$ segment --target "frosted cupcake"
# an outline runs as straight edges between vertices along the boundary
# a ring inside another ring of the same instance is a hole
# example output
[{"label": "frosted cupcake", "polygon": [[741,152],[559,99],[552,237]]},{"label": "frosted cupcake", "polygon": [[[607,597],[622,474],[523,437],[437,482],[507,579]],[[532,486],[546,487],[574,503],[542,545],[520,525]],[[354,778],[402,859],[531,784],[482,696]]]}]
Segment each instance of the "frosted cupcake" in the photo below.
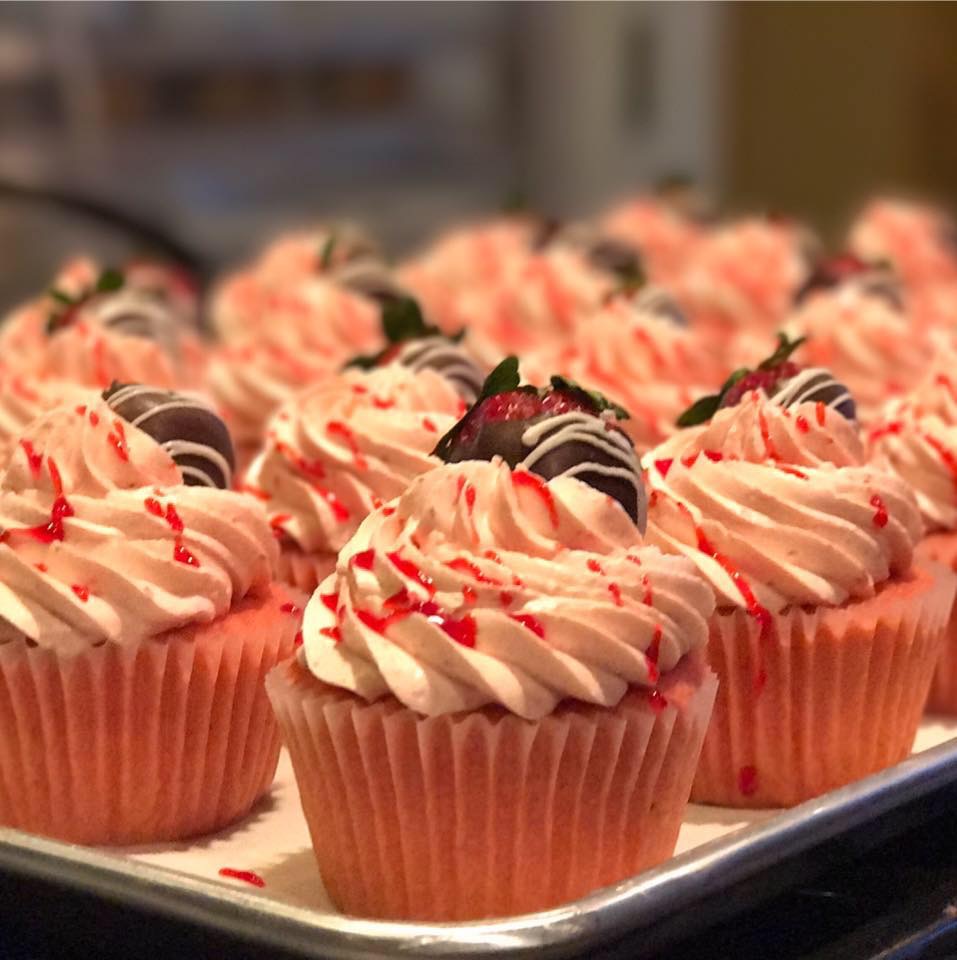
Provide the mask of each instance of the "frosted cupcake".
[{"label": "frosted cupcake", "polygon": [[953,576],[914,562],[913,553],[921,533],[920,513],[908,483],[867,464],[848,390],[825,371],[797,369],[785,356],[782,362],[740,376],[715,399],[697,405],[698,419],[714,418],[680,434],[645,459],[650,487],[648,541],[691,560],[714,588],[718,609],[710,624],[709,659],[720,680],[715,712],[691,795],[695,801],[738,807],[791,806],[901,761],[910,750],[942,643],[955,588]]},{"label": "frosted cupcake", "polygon": [[608,298],[602,306],[589,314],[570,343],[543,348],[522,361],[522,371],[531,381],[540,380],[551,369],[573,380],[590,384],[630,412],[630,418],[622,424],[641,454],[673,433],[677,417],[702,391],[698,384],[712,382],[720,372],[692,332],[688,331],[686,318],[675,300],[661,288],[648,287],[631,293],[624,292]]},{"label": "frosted cupcake", "polygon": [[[937,360],[933,371],[921,385],[905,397],[889,403],[882,419],[870,431],[870,447],[874,462],[882,468],[893,472],[912,487],[921,511],[925,535],[918,549],[919,556],[942,563],[950,569],[957,569],[957,380],[954,373],[955,354],[952,349]],[[957,713],[957,621],[951,619],[945,648],[931,687],[928,709],[935,712]]]},{"label": "frosted cupcake", "polygon": [[900,199],[880,198],[868,205],[851,226],[848,241],[848,247],[864,259],[890,262],[910,289],[941,282],[950,283],[957,281],[957,245],[955,241],[955,224],[943,212],[930,206]]},{"label": "frosted cupcake", "polygon": [[56,408],[29,426],[0,483],[0,824],[73,842],[96,844],[133,844],[179,839],[216,830],[246,814],[272,781],[280,744],[261,684],[266,671],[293,651],[298,618],[283,594],[271,585],[276,546],[261,506],[251,499],[228,491],[228,434],[213,413],[186,398],[142,388],[123,388],[104,402]]},{"label": "frosted cupcake", "polygon": [[474,399],[481,376],[466,355],[456,346],[439,337],[430,346],[416,339],[395,347],[391,362],[367,371],[352,368],[292,397],[272,419],[265,447],[249,468],[245,488],[263,501],[282,548],[280,573],[283,581],[309,592],[334,568],[336,556],[368,514],[403,491],[415,476],[438,465],[430,451],[464,409],[466,399]]},{"label": "frosted cupcake", "polygon": [[756,328],[771,332],[779,327],[790,308],[794,295],[808,275],[808,233],[792,222],[753,218],[736,222],[712,231],[700,243],[677,284],[678,291],[691,314],[693,323],[705,334],[719,341],[743,329]]},{"label": "frosted cupcake", "polygon": [[340,555],[336,569],[308,603],[301,655],[272,673],[266,684],[291,754],[324,885],[341,911],[360,916],[428,920],[461,920],[521,913],[567,902],[660,862],[672,854],[716,688],[701,654],[713,598],[690,564],[643,545],[644,495],[633,449],[604,403],[578,389],[518,390],[517,364],[490,376],[481,400],[440,447],[450,462],[416,479],[401,497],[369,516]]}]

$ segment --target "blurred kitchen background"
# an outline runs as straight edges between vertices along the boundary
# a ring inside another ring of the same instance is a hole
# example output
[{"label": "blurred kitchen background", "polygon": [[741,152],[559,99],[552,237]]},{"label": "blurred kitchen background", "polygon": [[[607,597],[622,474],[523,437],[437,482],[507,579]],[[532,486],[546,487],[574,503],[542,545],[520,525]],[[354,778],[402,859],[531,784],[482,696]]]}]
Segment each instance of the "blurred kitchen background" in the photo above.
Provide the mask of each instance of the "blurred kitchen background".
[{"label": "blurred kitchen background", "polygon": [[397,253],[411,249],[448,221],[501,208],[510,196],[549,214],[584,214],[673,172],[688,174],[706,186],[726,209],[776,209],[807,218],[827,234],[863,194],[892,185],[957,202],[957,5],[916,3],[286,3],[78,3],[4,3],[0,10],[0,293],[4,301],[37,289],[64,255],[90,246],[108,258],[128,249],[124,236],[87,220],[9,194],[10,185],[61,190],[111,205],[170,232],[216,267],[241,259],[280,226],[347,214],[367,224]]}]

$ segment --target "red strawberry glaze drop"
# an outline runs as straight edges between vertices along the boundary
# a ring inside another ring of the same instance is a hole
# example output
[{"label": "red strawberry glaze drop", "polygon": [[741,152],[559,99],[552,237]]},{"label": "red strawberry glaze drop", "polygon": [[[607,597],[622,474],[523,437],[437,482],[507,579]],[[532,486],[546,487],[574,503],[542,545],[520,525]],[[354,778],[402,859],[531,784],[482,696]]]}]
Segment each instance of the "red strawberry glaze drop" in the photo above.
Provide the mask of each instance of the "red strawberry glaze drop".
[{"label": "red strawberry glaze drop", "polygon": [[76,406],[75,411],[76,414],[81,417],[85,416],[87,411],[87,407],[84,403],[80,405]]},{"label": "red strawberry glaze drop", "polygon": [[100,420],[98,413],[94,411],[90,411],[88,419],[92,427],[98,427]]},{"label": "red strawberry glaze drop", "polygon": [[903,421],[894,421],[887,424],[881,425],[875,428],[870,432],[869,439],[872,443],[887,435],[897,435],[902,432],[904,425]]},{"label": "red strawberry glaze drop", "polygon": [[372,548],[359,552],[353,555],[350,561],[351,564],[361,569],[372,570],[375,558],[375,552]]},{"label": "red strawberry glaze drop", "polygon": [[738,785],[740,793],[745,796],[751,796],[757,791],[757,771],[755,767],[751,765],[747,765],[740,768],[738,778]]},{"label": "red strawberry glaze drop", "polygon": [[428,417],[424,417],[422,421],[422,427],[429,432],[436,433],[438,432],[438,429],[432,420]]},{"label": "red strawberry glaze drop", "polygon": [[113,422],[113,430],[107,436],[107,440],[112,446],[119,459],[124,462],[129,462],[129,451],[125,433],[125,429],[121,420],[115,418]]},{"label": "red strawberry glaze drop", "polygon": [[38,477],[42,468],[43,456],[35,451],[32,444],[29,440],[21,439],[20,445],[26,456],[31,471],[34,476]]},{"label": "red strawberry glaze drop", "polygon": [[502,607],[508,607],[513,603],[514,599],[514,595],[507,591],[501,591],[499,595],[500,600]]},{"label": "red strawberry glaze drop", "polygon": [[666,458],[664,459],[659,459],[654,461],[654,465],[662,477],[666,478],[669,471],[674,461],[673,458]]},{"label": "red strawberry glaze drop", "polygon": [[478,582],[496,586],[500,586],[501,582],[485,575],[474,563],[463,557],[459,557],[447,562],[445,565],[453,570],[471,575]]},{"label": "red strawberry glaze drop", "polygon": [[171,529],[176,533],[182,533],[185,528],[184,524],[173,504],[168,504],[166,510],[166,520]]},{"label": "red strawberry glaze drop", "polygon": [[432,579],[421,571],[418,566],[408,559],[401,556],[397,551],[387,553],[387,556],[393,565],[406,577],[414,580],[427,590],[430,596],[434,595],[436,589]]},{"label": "red strawberry glaze drop", "polygon": [[551,522],[555,528],[559,525],[558,511],[551,492],[542,478],[528,471],[518,470],[512,473],[512,482],[515,487],[531,489],[541,498],[549,514]]},{"label": "red strawberry glaze drop", "polygon": [[432,600],[423,601],[412,597],[404,588],[387,600],[386,604],[393,612],[382,618],[367,611],[357,610],[356,615],[366,626],[378,633],[383,633],[390,625],[415,613],[420,613],[437,626],[457,643],[470,648],[475,646],[477,627],[474,618],[468,614],[458,617],[444,611]]},{"label": "red strawberry glaze drop", "polygon": [[616,606],[621,607],[623,603],[620,586],[614,582],[608,583],[608,590],[610,593]]},{"label": "red strawberry glaze drop", "polygon": [[657,690],[652,690],[648,692],[648,701],[653,711],[657,714],[661,713],[668,707],[668,700]]},{"label": "red strawberry glaze drop", "polygon": [[41,562],[39,563],[35,563],[34,566],[40,573],[47,573],[48,569],[47,565]]},{"label": "red strawberry glaze drop", "polygon": [[319,596],[320,600],[326,608],[335,613],[337,611],[338,603],[338,595],[334,593],[327,594],[320,594]]},{"label": "red strawberry glaze drop", "polygon": [[153,498],[147,498],[143,501],[147,511],[153,515],[161,518],[164,517],[164,511],[160,502]]},{"label": "red strawberry glaze drop", "polygon": [[296,633],[294,640],[294,646],[298,647],[302,646],[303,642],[303,635],[301,630]]},{"label": "red strawberry glaze drop", "polygon": [[178,537],[174,546],[174,560],[189,566],[199,568],[200,564],[196,557],[192,554]]},{"label": "red strawberry glaze drop", "polygon": [[90,592],[89,587],[79,584],[71,584],[71,589],[74,593],[82,602],[86,602],[89,600]]},{"label": "red strawberry glaze drop", "polygon": [[653,664],[657,666],[660,654],[660,647],[663,636],[663,631],[661,625],[656,625],[653,635],[652,640],[646,653],[647,659]]},{"label": "red strawberry glaze drop", "polygon": [[648,606],[653,606],[653,589],[650,582],[649,576],[646,573],[642,578],[642,584],[645,591],[643,599],[643,603]]},{"label": "red strawberry glaze drop", "polygon": [[358,443],[353,433],[346,424],[339,421],[330,421],[327,425],[327,431],[330,435],[341,437],[352,453],[354,462],[356,468],[362,470],[367,469],[367,463],[359,449]]},{"label": "red strawberry glaze drop", "polygon": [[468,604],[475,604],[478,596],[476,591],[473,587],[466,585],[462,587],[463,601]]},{"label": "red strawberry glaze drop", "polygon": [[816,418],[819,426],[823,427],[825,425],[826,415],[826,406],[824,402],[818,401],[816,404]]},{"label": "red strawberry glaze drop", "polygon": [[266,884],[262,877],[251,871],[240,870],[224,867],[219,870],[219,875],[223,877],[235,879],[242,881],[258,888],[263,888]]},{"label": "red strawberry glaze drop", "polygon": [[810,425],[807,419],[802,415],[798,415],[795,422],[799,431],[805,434],[809,433],[810,429]]},{"label": "red strawberry glaze drop", "polygon": [[957,458],[942,442],[932,435],[924,433],[923,437],[928,444],[936,451],[945,466],[951,474],[955,486],[957,486]]},{"label": "red strawberry glaze drop", "polygon": [[395,514],[396,508],[390,506],[382,507],[382,513],[384,517],[390,517]]},{"label": "red strawberry glaze drop", "polygon": [[545,636],[545,629],[543,624],[534,616],[530,614],[509,614],[510,618],[521,624],[530,630],[537,636],[543,640]]},{"label": "red strawberry glaze drop", "polygon": [[48,470],[55,493],[55,498],[51,506],[51,513],[49,522],[28,528],[15,528],[4,530],[0,535],[0,543],[6,542],[10,536],[17,535],[28,536],[44,544],[50,544],[56,541],[62,541],[65,536],[64,519],[74,516],[74,509],[63,494],[62,480],[55,462],[49,457],[47,463]]},{"label": "red strawberry glaze drop", "polygon": [[395,401],[387,398],[373,397],[373,406],[378,409],[384,410],[389,409],[395,406]]},{"label": "red strawberry glaze drop", "polygon": [[604,571],[599,562],[593,558],[589,558],[586,564],[589,570],[598,574],[604,575]]},{"label": "red strawberry glaze drop", "polygon": [[341,642],[342,637],[339,628],[335,626],[320,628],[319,633],[328,638],[333,640],[333,642],[337,644]]},{"label": "red strawberry glaze drop", "polygon": [[762,439],[764,443],[767,457],[772,460],[777,460],[781,459],[774,443],[770,435],[770,431],[764,411],[759,411],[759,422]]},{"label": "red strawberry glaze drop", "polygon": [[465,495],[467,508],[469,515],[473,515],[476,499],[476,491],[474,487],[470,485],[468,485],[465,490]]},{"label": "red strawberry glaze drop", "polygon": [[888,512],[882,499],[877,493],[870,498],[870,503],[875,509],[875,513],[873,519],[874,524],[879,528],[885,528],[889,520]]},{"label": "red strawberry glaze drop", "polygon": [[347,521],[351,515],[350,511],[333,492],[324,489],[314,484],[313,488],[323,499],[333,512],[334,516],[338,522],[343,523]]},{"label": "red strawberry glaze drop", "polygon": [[309,461],[303,456],[294,450],[290,445],[283,441],[279,441],[274,445],[277,452],[295,465],[302,472],[312,477],[319,479],[324,479],[326,472],[321,461]]}]

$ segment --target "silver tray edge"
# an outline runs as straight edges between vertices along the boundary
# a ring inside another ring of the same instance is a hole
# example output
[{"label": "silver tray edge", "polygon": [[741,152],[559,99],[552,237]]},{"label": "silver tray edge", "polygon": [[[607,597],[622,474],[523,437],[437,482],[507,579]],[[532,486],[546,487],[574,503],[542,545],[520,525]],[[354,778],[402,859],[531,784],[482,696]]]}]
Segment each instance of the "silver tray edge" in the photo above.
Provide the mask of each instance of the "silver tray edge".
[{"label": "silver tray edge", "polygon": [[505,956],[567,957],[593,949],[653,924],[751,877],[774,864],[957,781],[957,743],[957,738],[909,758],[889,769],[777,815],[767,821],[699,846],[654,869],[561,907],[539,913],[482,922],[433,924],[369,921],[277,903],[262,896],[98,850],[56,842],[9,829],[0,829],[0,871],[32,878],[215,929],[310,956],[363,960],[409,953],[430,957]]}]

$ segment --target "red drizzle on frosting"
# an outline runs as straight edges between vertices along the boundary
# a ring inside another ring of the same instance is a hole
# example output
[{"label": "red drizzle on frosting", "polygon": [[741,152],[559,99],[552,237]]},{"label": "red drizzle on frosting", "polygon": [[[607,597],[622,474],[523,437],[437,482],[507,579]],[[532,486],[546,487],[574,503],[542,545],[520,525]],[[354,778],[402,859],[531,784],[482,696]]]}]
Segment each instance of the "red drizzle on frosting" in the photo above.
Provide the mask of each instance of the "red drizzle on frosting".
[{"label": "red drizzle on frosting", "polygon": [[98,427],[100,420],[98,413],[95,411],[90,411],[88,419],[92,427]]},{"label": "red drizzle on frosting", "polygon": [[466,604],[475,604],[477,600],[477,592],[471,585],[465,585],[462,589],[463,599]]},{"label": "red drizzle on frosting", "polygon": [[673,463],[673,458],[666,458],[664,459],[659,459],[654,461],[654,465],[663,478],[666,478],[669,471]]},{"label": "red drizzle on frosting", "polygon": [[72,584],[71,589],[78,598],[83,602],[87,602],[90,595],[90,590],[87,586],[79,584]]},{"label": "red drizzle on frosting", "polygon": [[367,463],[359,449],[358,443],[353,433],[346,424],[340,421],[330,421],[327,425],[327,431],[330,435],[341,437],[352,453],[354,462],[356,468],[362,470],[367,469]]},{"label": "red drizzle on frosting", "polygon": [[875,509],[875,513],[873,519],[874,524],[879,528],[884,528],[887,524],[889,520],[889,515],[886,507],[882,499],[878,494],[874,494],[870,499],[870,503]]},{"label": "red drizzle on frosting", "polygon": [[398,551],[388,552],[387,556],[390,561],[404,576],[417,582],[426,589],[430,596],[434,595],[436,589],[432,580],[428,575],[424,574],[416,564],[400,555]]},{"label": "red drizzle on frosting", "polygon": [[25,439],[21,439],[19,443],[25,454],[31,471],[35,477],[39,476],[42,468],[43,456],[35,451],[31,442]]},{"label": "red drizzle on frosting", "polygon": [[451,569],[471,575],[476,581],[491,585],[500,586],[502,582],[487,576],[473,563],[464,557],[459,557],[445,563],[445,565]]},{"label": "red drizzle on frosting", "polygon": [[470,648],[475,646],[477,627],[474,619],[471,615],[455,616],[443,610],[432,600],[422,600],[412,597],[404,588],[386,601],[386,606],[392,611],[384,617],[377,616],[368,611],[357,610],[356,615],[367,627],[381,634],[392,624],[415,613],[420,613],[457,643]]},{"label": "red drizzle on frosting", "polygon": [[767,457],[772,460],[779,460],[780,456],[770,435],[770,430],[763,410],[759,412],[759,422],[762,439],[764,443]]},{"label": "red drizzle on frosting", "polygon": [[476,500],[476,490],[472,485],[468,485],[465,490],[465,494],[467,509],[470,516],[473,513]]},{"label": "red drizzle on frosting", "polygon": [[940,440],[933,436],[925,433],[923,437],[928,444],[936,451],[945,466],[951,474],[953,482],[957,487],[957,458],[952,451],[948,449]]},{"label": "red drizzle on frosting", "polygon": [[532,614],[509,614],[510,618],[521,624],[533,632],[539,638],[544,639],[545,635],[544,625]]},{"label": "red drizzle on frosting", "polygon": [[799,431],[806,434],[810,432],[810,425],[807,419],[802,415],[798,415],[796,418],[796,425]]},{"label": "red drizzle on frosting", "polygon": [[552,525],[557,527],[559,523],[558,512],[551,492],[542,478],[528,471],[518,470],[511,474],[513,486],[529,488],[541,498],[548,512]]},{"label": "red drizzle on frosting", "polygon": [[587,565],[588,569],[592,571],[601,575],[604,575],[604,571],[599,562],[593,558],[588,558]]},{"label": "red drizzle on frosting", "polygon": [[327,594],[320,594],[319,597],[320,601],[331,611],[335,613],[337,611],[338,601],[338,595],[334,593]]},{"label": "red drizzle on frosting", "polygon": [[11,535],[21,535],[28,536],[45,544],[50,544],[56,541],[63,541],[65,536],[64,519],[74,516],[73,508],[64,495],[62,481],[58,468],[52,458],[47,458],[47,467],[54,490],[55,497],[51,507],[50,519],[47,523],[28,528],[18,528],[8,529],[0,533],[0,543],[7,541]]},{"label": "red drizzle on frosting", "polygon": [[298,647],[302,646],[303,642],[303,635],[301,630],[296,633],[294,640],[294,646]]},{"label": "red drizzle on frosting", "polygon": [[623,603],[620,586],[614,582],[608,583],[608,589],[616,606],[621,607]]},{"label": "red drizzle on frosting", "polygon": [[422,424],[423,428],[429,432],[436,433],[438,432],[438,429],[432,420],[425,416],[422,420]]},{"label": "red drizzle on frosting", "polygon": [[107,439],[112,446],[116,454],[121,461],[125,462],[129,462],[129,451],[125,433],[124,425],[120,419],[116,418],[113,421],[113,430],[108,434]]},{"label": "red drizzle on frosting", "polygon": [[219,875],[223,877],[237,879],[256,887],[261,888],[265,887],[265,881],[257,874],[251,871],[233,869],[224,867],[219,870]]},{"label": "red drizzle on frosting", "polygon": [[197,559],[178,538],[174,546],[174,560],[181,563],[198,568],[201,566]]},{"label": "red drizzle on frosting", "polygon": [[509,607],[514,600],[514,595],[507,591],[500,591],[499,595],[501,604],[504,607]]},{"label": "red drizzle on frosting", "polygon": [[375,408],[383,410],[391,408],[395,405],[395,401],[392,399],[376,397],[374,396],[372,401]]},{"label": "red drizzle on frosting", "polygon": [[903,429],[904,425],[903,421],[893,421],[876,427],[870,433],[869,438],[872,443],[886,435],[899,435]]},{"label": "red drizzle on frosting", "polygon": [[818,423],[822,428],[825,424],[826,416],[826,406],[824,402],[818,401],[816,404],[816,418]]},{"label": "red drizzle on frosting", "polygon": [[319,633],[324,636],[333,640],[337,644],[342,640],[339,628],[335,626],[320,628]]},{"label": "red drizzle on frosting", "polygon": [[359,552],[353,555],[350,561],[352,565],[370,571],[373,567],[375,556],[375,552],[372,548]]},{"label": "red drizzle on frosting", "polygon": [[648,700],[652,709],[656,714],[660,714],[668,705],[667,699],[657,690],[652,690],[648,692]]}]

